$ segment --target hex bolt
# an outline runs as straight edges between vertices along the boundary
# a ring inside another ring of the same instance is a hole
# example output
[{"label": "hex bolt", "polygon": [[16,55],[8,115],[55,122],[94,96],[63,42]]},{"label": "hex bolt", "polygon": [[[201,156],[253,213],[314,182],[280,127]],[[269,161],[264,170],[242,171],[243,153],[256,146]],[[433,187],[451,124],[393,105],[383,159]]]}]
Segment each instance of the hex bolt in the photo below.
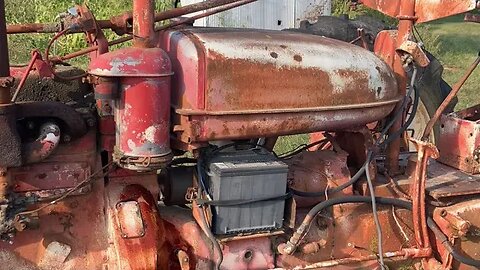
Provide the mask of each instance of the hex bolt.
[{"label": "hex bolt", "polygon": [[88,118],[86,121],[87,125],[90,127],[94,127],[95,125],[95,120],[91,118]]},{"label": "hex bolt", "polygon": [[64,142],[70,142],[71,140],[71,136],[66,134],[66,136],[65,134],[63,138]]}]

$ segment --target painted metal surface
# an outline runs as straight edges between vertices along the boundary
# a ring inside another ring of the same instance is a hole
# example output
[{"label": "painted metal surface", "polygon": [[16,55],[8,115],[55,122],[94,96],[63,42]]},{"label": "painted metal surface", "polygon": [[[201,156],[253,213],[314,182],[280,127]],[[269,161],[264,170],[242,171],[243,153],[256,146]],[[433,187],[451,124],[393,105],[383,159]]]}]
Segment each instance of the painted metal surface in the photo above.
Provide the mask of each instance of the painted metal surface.
[{"label": "painted metal surface", "polygon": [[170,158],[169,136],[170,118],[170,78],[172,74],[170,60],[163,50],[156,48],[135,48],[127,48],[104,54],[91,63],[88,73],[100,77],[97,87],[103,96],[103,98],[114,97],[116,101],[114,111],[116,130],[116,141],[117,161],[126,168],[141,170],[156,168]]},{"label": "painted metal surface", "polygon": [[418,23],[426,22],[462,13],[475,9],[477,4],[477,0],[407,0],[409,1],[401,0],[360,0],[359,2],[369,7],[392,17],[397,17],[405,15],[403,12],[405,7],[410,3],[415,6],[414,12],[417,24]]},{"label": "painted metal surface", "polygon": [[438,139],[438,146],[440,153],[439,161],[443,163],[471,174],[480,174],[480,104],[472,107],[453,113],[446,115],[442,115],[440,119],[440,136]]},{"label": "painted metal surface", "polygon": [[[415,239],[419,248],[424,248],[429,249],[430,253],[432,252],[427,224],[426,211],[426,192],[425,192],[427,177],[427,163],[430,158],[437,159],[439,154],[437,149],[433,144],[415,139],[410,139],[417,149],[415,171],[412,177],[412,181],[410,187],[410,191],[412,203],[412,212],[413,226],[415,233]],[[427,260],[422,260],[423,267],[426,268]]]},{"label": "painted metal surface", "polygon": [[[281,30],[287,28],[298,28],[301,21],[306,20],[313,22],[320,16],[331,14],[331,0],[298,0],[294,1],[284,0],[263,0],[250,5],[224,12],[195,21],[194,26],[213,27],[235,27],[261,29]],[[181,0],[182,5],[202,2],[204,0]]]},{"label": "painted metal surface", "polygon": [[170,32],[164,35],[161,43],[173,60],[174,76],[172,101],[178,115],[189,119],[177,119],[174,129],[182,142],[195,142],[219,139],[243,138],[261,136],[299,133],[313,131],[335,129],[348,126],[359,126],[386,116],[398,100],[396,82],[387,65],[369,52],[350,44],[322,37],[297,33],[207,28]]}]

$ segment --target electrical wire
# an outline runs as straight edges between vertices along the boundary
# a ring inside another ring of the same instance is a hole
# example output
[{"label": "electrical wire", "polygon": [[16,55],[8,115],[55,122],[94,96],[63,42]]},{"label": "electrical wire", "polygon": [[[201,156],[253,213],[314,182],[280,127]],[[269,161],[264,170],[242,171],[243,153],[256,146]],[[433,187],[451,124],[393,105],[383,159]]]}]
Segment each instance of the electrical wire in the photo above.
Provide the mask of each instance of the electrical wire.
[{"label": "electrical wire", "polygon": [[[418,102],[419,96],[418,91],[415,97],[412,112],[409,117],[409,118],[401,128],[400,130],[393,134],[388,137],[384,141],[380,141],[386,134],[390,128],[402,113],[406,106],[408,98],[411,95],[415,88],[413,85],[415,81],[417,74],[417,69],[418,68],[414,67],[410,84],[409,90],[402,102],[402,104],[395,114],[391,120],[384,128],[381,132],[379,137],[374,144],[375,147],[382,147],[389,143],[399,135],[400,135],[406,130],[413,120],[416,111],[418,107]],[[371,161],[374,156],[373,150],[368,150],[366,160],[365,162],[350,180],[338,186],[327,190],[330,193],[335,193],[340,191],[355,183],[364,174],[366,167]],[[305,192],[292,189],[291,190],[295,196],[296,195],[303,197],[316,197],[323,196],[323,192]]]},{"label": "electrical wire", "polygon": [[[428,216],[427,219],[427,226],[431,229],[435,236],[442,244],[445,248],[452,256],[456,260],[464,264],[477,267],[480,267],[480,261],[465,257],[456,250],[454,249],[452,245],[432,218]],[[311,209],[308,213],[306,218],[310,217],[315,216],[321,211],[329,207],[340,204],[353,203],[372,203],[372,198],[365,196],[353,196],[333,198],[329,200],[321,202]],[[379,197],[375,197],[375,201],[379,204],[386,205],[392,205],[396,207],[403,208],[412,211],[412,203],[404,200],[392,198]],[[308,228],[303,222],[301,227]],[[308,232],[306,229],[302,234]]]},{"label": "electrical wire", "polygon": [[[109,167],[113,164],[113,160],[95,172],[73,187],[68,190],[62,194],[59,195],[59,197],[38,208],[31,210],[24,211],[16,214],[16,218],[21,217],[19,216],[30,215],[36,213],[44,209],[61,201],[66,198],[74,192],[81,188],[87,184],[97,176],[98,174],[103,173],[102,177],[105,177],[110,171]],[[108,170],[105,172],[103,171]]]},{"label": "electrical wire", "polygon": [[303,144],[294,149],[278,155],[278,158],[282,159],[286,159],[290,157],[300,153],[314,146],[328,142],[328,139],[326,138],[319,140],[309,144]]},{"label": "electrical wire", "polygon": [[[351,179],[341,185],[331,189],[329,192],[338,192],[355,183],[363,174],[365,172],[367,180],[367,184],[369,189],[373,215],[378,239],[379,263],[382,270],[385,269],[383,254],[382,237],[382,230],[377,211],[374,189],[369,170],[369,165],[374,155],[373,149],[367,152],[367,157],[365,162],[363,165]],[[408,93],[403,99],[401,106],[394,115],[390,122],[384,127],[374,145],[375,148],[381,147],[389,143],[402,134],[406,130],[413,120],[418,106],[418,91],[416,94],[412,114],[410,114],[409,118],[399,130],[392,134],[382,141],[380,141],[387,133],[393,124],[403,113],[406,107],[408,99],[412,94],[415,88],[414,84],[417,74],[417,70],[416,66],[413,66],[413,73],[411,77]],[[293,194],[301,196],[304,195],[308,195],[305,197],[313,197],[322,196],[321,192],[315,192],[315,193],[292,190]]]},{"label": "electrical wire", "polygon": [[366,177],[371,199],[372,209],[377,236],[377,246],[378,250],[379,262],[381,269],[384,270],[385,269],[383,248],[383,237],[382,230],[378,216],[378,215],[374,190],[373,184],[371,179],[369,165],[365,166],[365,171]]},{"label": "electrical wire", "polygon": [[54,76],[62,80],[66,81],[79,79],[84,77],[88,74],[86,72],[82,72],[81,74],[70,76],[62,76],[57,73],[49,57],[51,47],[55,42],[57,40],[61,37],[69,33],[71,28],[67,28],[57,33],[49,42],[46,48],[44,57],[47,64],[46,66],[47,66]]}]

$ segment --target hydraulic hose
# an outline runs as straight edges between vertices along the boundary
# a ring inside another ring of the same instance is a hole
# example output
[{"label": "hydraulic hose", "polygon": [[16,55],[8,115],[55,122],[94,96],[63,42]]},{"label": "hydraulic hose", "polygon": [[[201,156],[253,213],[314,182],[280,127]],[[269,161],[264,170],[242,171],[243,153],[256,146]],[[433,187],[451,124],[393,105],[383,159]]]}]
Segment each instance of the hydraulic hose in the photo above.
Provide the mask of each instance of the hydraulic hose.
[{"label": "hydraulic hose", "polygon": [[[371,197],[361,196],[349,196],[347,197],[341,197],[329,199],[318,204],[310,210],[302,223],[287,243],[278,246],[278,251],[282,254],[293,254],[300,240],[305,233],[307,233],[309,226],[315,216],[322,210],[335,205],[349,203],[371,203],[372,201]],[[437,238],[443,245],[448,252],[452,255],[454,259],[464,264],[477,267],[480,267],[480,261],[466,257],[454,249],[452,245],[431,217],[427,217],[427,224]],[[392,205],[396,207],[412,210],[412,203],[407,201],[398,199],[381,197],[375,197],[375,201],[379,204],[386,205]]]}]

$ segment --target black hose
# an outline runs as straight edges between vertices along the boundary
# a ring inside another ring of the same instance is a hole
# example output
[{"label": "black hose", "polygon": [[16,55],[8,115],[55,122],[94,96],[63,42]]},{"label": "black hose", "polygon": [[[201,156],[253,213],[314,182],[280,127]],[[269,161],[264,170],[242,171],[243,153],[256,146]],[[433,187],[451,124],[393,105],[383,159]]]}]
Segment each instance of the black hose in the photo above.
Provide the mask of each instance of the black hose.
[{"label": "black hose", "polygon": [[[417,72],[417,68],[414,66],[412,77],[408,93],[404,98],[400,107],[395,113],[392,119],[384,128],[381,132],[379,137],[374,144],[376,148],[383,146],[389,143],[404,132],[412,122],[418,107],[419,100],[419,94],[417,90],[413,85],[416,78]],[[391,135],[382,142],[380,142],[381,138],[384,137],[390,128],[394,123],[402,114],[406,106],[408,98],[415,89],[416,92],[413,107],[412,113],[406,123],[395,133]],[[327,190],[328,193],[335,193],[344,189],[358,181],[365,171],[366,167],[370,163],[372,159],[374,154],[372,150],[368,151],[366,161],[353,177],[348,181],[337,187]],[[291,190],[294,195],[305,197],[317,197],[324,196],[324,192],[305,192],[292,189]]]},{"label": "black hose", "polygon": [[[480,267],[480,261],[474,259],[468,258],[456,251],[451,244],[448,239],[443,233],[435,222],[431,217],[427,217],[427,226],[431,229],[435,236],[443,245],[448,252],[452,255],[454,259],[464,264],[477,267]],[[322,202],[318,204],[308,212],[307,216],[314,216],[322,210],[335,205],[349,203],[372,203],[372,199],[370,197],[362,196],[349,196],[347,197],[340,197],[327,200]],[[375,201],[379,204],[387,205],[391,205],[409,210],[412,210],[412,203],[407,201],[398,199],[381,197],[375,197]]]},{"label": "black hose", "polygon": [[278,155],[278,158],[282,159],[286,159],[290,157],[300,153],[316,145],[324,143],[328,141],[328,139],[322,139],[320,140],[319,140],[309,144],[305,144],[298,147],[297,148],[287,152]]},{"label": "black hose", "polygon": [[386,145],[395,139],[401,136],[406,129],[410,126],[413,121],[416,114],[419,102],[419,92],[417,88],[413,86],[414,91],[415,95],[412,109],[412,113],[409,116],[409,117],[402,127],[394,133],[390,135],[382,142],[381,142],[379,146],[382,147]]}]

